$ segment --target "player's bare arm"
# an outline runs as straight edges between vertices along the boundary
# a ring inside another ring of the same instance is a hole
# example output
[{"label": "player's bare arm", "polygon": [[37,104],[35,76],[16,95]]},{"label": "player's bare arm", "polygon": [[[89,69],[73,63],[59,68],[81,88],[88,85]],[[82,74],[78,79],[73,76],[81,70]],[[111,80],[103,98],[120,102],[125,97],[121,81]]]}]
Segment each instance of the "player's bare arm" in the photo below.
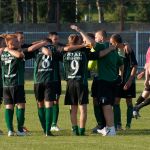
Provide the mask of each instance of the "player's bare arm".
[{"label": "player's bare arm", "polygon": [[134,65],[134,67],[132,69],[130,76],[128,80],[124,86],[124,90],[125,90],[129,89],[132,83],[132,82],[136,75],[137,69],[137,65]]},{"label": "player's bare arm", "polygon": [[64,47],[64,51],[73,51],[78,49],[83,48],[88,46],[88,44],[82,44],[80,45],[69,45]]},{"label": "player's bare arm", "polygon": [[116,48],[116,47],[111,45],[110,47],[104,50],[99,52],[99,57],[103,57],[110,53],[111,52],[117,49]]},{"label": "player's bare arm", "polygon": [[44,46],[48,45],[48,42],[46,41],[42,41],[40,42],[39,42],[31,46],[26,50],[29,52],[31,52],[36,50]]},{"label": "player's bare arm", "polygon": [[75,25],[71,25],[70,28],[80,33],[82,37],[86,42],[86,43],[91,45],[94,46],[96,42],[91,38],[82,30],[77,26]]}]

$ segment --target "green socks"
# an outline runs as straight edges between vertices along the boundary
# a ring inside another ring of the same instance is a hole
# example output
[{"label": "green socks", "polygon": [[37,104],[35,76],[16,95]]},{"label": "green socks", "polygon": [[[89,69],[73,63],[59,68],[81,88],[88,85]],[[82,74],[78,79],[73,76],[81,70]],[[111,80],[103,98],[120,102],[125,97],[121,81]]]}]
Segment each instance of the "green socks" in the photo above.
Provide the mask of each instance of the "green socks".
[{"label": "green socks", "polygon": [[96,120],[99,126],[100,125],[102,124],[102,113],[100,109],[100,106],[98,105],[94,105],[94,113]]},{"label": "green socks", "polygon": [[74,135],[79,135],[79,133],[78,126],[76,125],[74,126],[72,126],[73,134]]},{"label": "green socks", "polygon": [[121,124],[121,114],[120,105],[115,104],[113,107],[114,115],[114,123],[116,129],[117,127],[118,126],[116,125]]},{"label": "green socks", "polygon": [[13,131],[13,118],[14,110],[10,109],[5,109],[5,119],[8,130],[9,131]]},{"label": "green socks", "polygon": [[77,135],[75,136],[81,135],[81,136],[85,135],[85,128],[80,128],[76,125],[74,126],[72,126],[73,131],[73,135]]},{"label": "green socks", "polygon": [[85,128],[79,128],[79,135],[81,135],[81,136],[85,135]]},{"label": "green socks", "polygon": [[38,109],[38,114],[41,125],[44,131],[45,133],[46,131],[46,125],[45,121],[46,123],[45,118],[45,108],[43,107],[39,108]]},{"label": "green socks", "polygon": [[17,111],[16,115],[17,115],[18,129],[18,131],[23,132],[23,128],[25,115],[25,109],[23,108],[18,108]]},{"label": "green socks", "polygon": [[45,112],[46,124],[46,134],[50,134],[50,130],[52,122],[53,112],[53,108],[51,107],[49,108],[45,108]]},{"label": "green socks", "polygon": [[59,112],[59,104],[54,104],[52,108],[53,108],[53,115],[52,126],[56,126],[57,124]]},{"label": "green socks", "polygon": [[132,106],[127,106],[127,122],[126,127],[129,128],[130,128],[133,114],[133,106],[131,105]]}]

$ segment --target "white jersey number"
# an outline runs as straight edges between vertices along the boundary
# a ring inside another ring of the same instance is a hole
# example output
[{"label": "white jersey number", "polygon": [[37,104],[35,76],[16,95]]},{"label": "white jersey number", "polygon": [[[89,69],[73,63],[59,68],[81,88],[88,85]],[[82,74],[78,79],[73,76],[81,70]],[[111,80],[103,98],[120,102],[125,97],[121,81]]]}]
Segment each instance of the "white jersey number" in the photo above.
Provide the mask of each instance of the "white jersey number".
[{"label": "white jersey number", "polygon": [[44,69],[49,67],[50,66],[50,62],[49,59],[50,57],[52,62],[52,57],[45,55],[43,55],[42,60],[42,68],[44,68]]},{"label": "white jersey number", "polygon": [[78,73],[79,67],[79,62],[77,60],[73,60],[71,63],[71,69],[75,71],[70,75],[76,75],[77,71]]}]

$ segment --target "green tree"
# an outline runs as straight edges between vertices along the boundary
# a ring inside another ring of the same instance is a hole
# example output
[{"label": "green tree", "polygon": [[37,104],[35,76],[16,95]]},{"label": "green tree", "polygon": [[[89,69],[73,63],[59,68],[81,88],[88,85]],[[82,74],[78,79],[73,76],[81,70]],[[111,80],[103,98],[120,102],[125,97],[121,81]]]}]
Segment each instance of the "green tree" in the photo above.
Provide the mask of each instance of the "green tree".
[{"label": "green tree", "polygon": [[135,20],[138,21],[142,21],[146,22],[150,21],[150,1],[146,0],[148,1],[142,0],[139,1],[135,0],[133,1],[136,7],[136,11]]},{"label": "green tree", "polygon": [[0,11],[0,19],[1,23],[13,23],[14,19],[13,16],[14,18],[14,13],[12,5],[12,1],[10,0],[4,0],[6,1],[2,0],[4,1],[0,1],[0,8],[1,6]]}]

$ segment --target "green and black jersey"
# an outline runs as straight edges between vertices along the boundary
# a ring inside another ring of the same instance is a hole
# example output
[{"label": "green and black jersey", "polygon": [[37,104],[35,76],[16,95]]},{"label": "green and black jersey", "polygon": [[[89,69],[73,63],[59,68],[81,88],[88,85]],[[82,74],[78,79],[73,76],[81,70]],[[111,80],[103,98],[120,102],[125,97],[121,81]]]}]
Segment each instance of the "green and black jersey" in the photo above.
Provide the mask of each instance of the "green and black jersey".
[{"label": "green and black jersey", "polygon": [[80,81],[84,83],[82,84],[87,84],[88,70],[88,60],[95,60],[99,58],[98,53],[95,52],[91,53],[90,50],[91,49],[84,48],[74,51],[64,53],[63,58],[64,69],[65,75],[65,79],[68,80],[82,80]]},{"label": "green and black jersey", "polygon": [[[131,72],[134,66],[138,65],[135,55],[133,50],[129,53],[125,53],[125,56],[124,57],[120,57],[123,59],[124,67],[123,79],[123,83],[126,83],[128,80],[131,74]],[[135,77],[133,81],[132,79],[132,82],[135,82]]]},{"label": "green and black jersey", "polygon": [[49,82],[58,81],[60,77],[59,74],[59,58],[56,54],[55,56],[56,51],[55,47],[53,45],[49,45],[45,47],[49,49],[53,52],[52,56],[48,56],[43,54],[42,52],[42,48],[38,49],[40,50],[35,51],[34,55],[35,59],[34,68],[34,83],[45,83]]},{"label": "green and black jersey", "polygon": [[[112,82],[116,80],[118,76],[118,69],[122,64],[123,66],[123,62],[119,55],[118,56],[117,50],[115,50],[111,52],[105,56],[99,59],[98,60],[98,78],[99,80],[103,80]],[[110,45],[107,43],[97,43],[94,48],[97,51],[101,51],[108,47]]]},{"label": "green and black jersey", "polygon": [[13,56],[8,52],[7,51],[3,51],[3,53],[1,55],[1,60],[2,70],[2,74],[3,86],[5,87],[9,86],[24,85],[24,66],[25,62],[24,59],[19,59]]}]

